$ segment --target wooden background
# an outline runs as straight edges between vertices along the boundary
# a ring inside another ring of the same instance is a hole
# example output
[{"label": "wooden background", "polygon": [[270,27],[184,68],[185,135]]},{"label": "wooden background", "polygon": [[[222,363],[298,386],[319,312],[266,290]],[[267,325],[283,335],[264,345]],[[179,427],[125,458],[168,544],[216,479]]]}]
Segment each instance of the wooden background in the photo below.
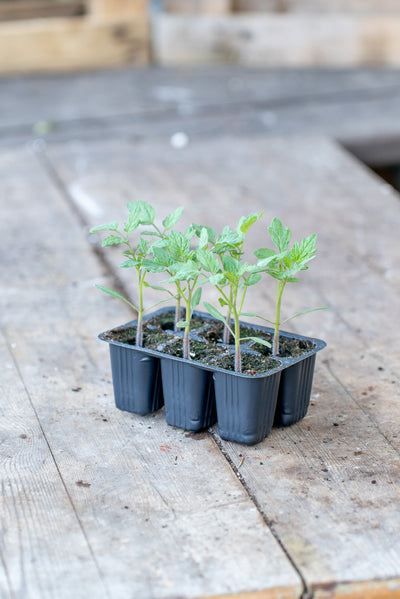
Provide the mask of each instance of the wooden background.
[{"label": "wooden background", "polygon": [[400,4],[395,0],[333,0],[329,2],[322,0],[166,0],[162,1],[130,0],[72,0],[68,2],[58,2],[54,0],[1,0],[0,5],[0,73],[15,73],[35,71],[57,71],[129,64],[133,65],[155,63],[162,65],[234,64],[268,66],[333,66],[400,65]]}]

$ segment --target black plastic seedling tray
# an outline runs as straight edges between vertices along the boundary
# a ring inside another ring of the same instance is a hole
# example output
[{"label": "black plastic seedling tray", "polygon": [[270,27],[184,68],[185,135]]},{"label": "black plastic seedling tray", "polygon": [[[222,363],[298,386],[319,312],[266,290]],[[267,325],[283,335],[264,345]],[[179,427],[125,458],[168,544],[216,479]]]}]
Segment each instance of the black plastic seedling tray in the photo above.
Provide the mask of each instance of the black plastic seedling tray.
[{"label": "black plastic seedling tray", "polygon": [[[114,340],[109,336],[111,331],[99,334],[99,338],[109,343],[111,360],[115,403],[118,408],[143,415],[159,409],[164,404],[168,424],[196,432],[213,424],[217,418],[220,436],[224,439],[251,445],[260,441],[268,435],[274,422],[279,425],[287,426],[305,417],[309,405],[316,355],[326,344],[321,340],[281,331],[280,336],[303,340],[310,340],[314,345],[313,349],[297,357],[290,358],[276,357],[277,367],[264,373],[253,375],[233,372],[209,365],[177,357],[158,351],[135,346]],[[244,326],[272,334],[273,329],[242,322]],[[145,320],[170,312],[172,308],[164,308],[148,315]],[[193,314],[211,322],[216,322],[208,313],[197,312]],[[112,331],[134,326],[138,323],[134,320]]]}]

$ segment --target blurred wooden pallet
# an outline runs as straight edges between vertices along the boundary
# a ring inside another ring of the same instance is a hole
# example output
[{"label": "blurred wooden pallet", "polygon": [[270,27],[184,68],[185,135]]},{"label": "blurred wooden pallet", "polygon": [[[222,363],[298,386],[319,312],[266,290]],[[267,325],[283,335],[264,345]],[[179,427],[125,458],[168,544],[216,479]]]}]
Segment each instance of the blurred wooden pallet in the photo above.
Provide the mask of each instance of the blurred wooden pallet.
[{"label": "blurred wooden pallet", "polygon": [[85,68],[92,68],[125,64],[146,64],[149,58],[149,33],[146,0],[89,0],[79,2],[75,0],[71,3],[39,2],[6,2],[0,4],[0,74],[35,71],[58,71]]},{"label": "blurred wooden pallet", "polygon": [[154,56],[159,64],[164,65],[229,63],[256,66],[346,66],[395,66],[400,64],[400,6],[397,0],[334,0],[328,3],[323,0],[219,0],[214,3],[209,0],[164,0],[165,11],[158,14],[154,20],[153,34]]}]

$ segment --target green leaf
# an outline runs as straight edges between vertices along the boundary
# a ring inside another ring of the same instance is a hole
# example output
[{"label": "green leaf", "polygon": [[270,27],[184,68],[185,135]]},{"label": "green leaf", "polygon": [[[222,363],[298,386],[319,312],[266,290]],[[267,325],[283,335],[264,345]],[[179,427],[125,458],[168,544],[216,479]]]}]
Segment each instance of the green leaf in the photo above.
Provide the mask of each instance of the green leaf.
[{"label": "green leaf", "polygon": [[202,292],[202,288],[200,287],[198,287],[194,293],[192,297],[192,308],[194,308],[199,305],[201,298]]},{"label": "green leaf", "polygon": [[113,290],[103,286],[96,284],[95,283],[95,287],[115,298],[119,299],[123,301],[129,305],[136,311],[139,309],[135,306],[128,300],[119,293]]},{"label": "green leaf", "polygon": [[183,281],[187,281],[196,279],[199,275],[197,264],[190,260],[186,263],[176,263],[171,266],[171,271],[174,273],[173,280]]},{"label": "green leaf", "polygon": [[204,250],[200,249],[197,252],[197,258],[201,266],[205,271],[213,274],[217,274],[220,269],[220,265],[218,260],[212,252],[208,252]]},{"label": "green leaf", "polygon": [[152,260],[146,259],[145,259],[141,261],[141,267],[148,272],[154,273],[158,273],[165,272],[166,268],[166,267],[157,263]]},{"label": "green leaf", "polygon": [[102,243],[102,247],[106,247],[115,245],[119,245],[124,242],[123,241],[119,236],[114,235],[110,235],[104,239]]},{"label": "green leaf", "polygon": [[280,322],[281,325],[298,316],[299,316],[316,311],[330,309],[330,307],[320,307],[311,309],[301,312],[299,312]]},{"label": "green leaf", "polygon": [[216,236],[216,232],[211,227],[207,226],[200,225],[193,223],[192,222],[191,226],[195,232],[195,233],[199,238],[202,229],[204,228],[207,230],[208,238],[208,242],[212,244],[214,244]]},{"label": "green leaf", "polygon": [[220,313],[217,309],[207,302],[203,302],[203,304],[207,311],[215,318],[221,321],[225,324],[226,320],[223,314]]},{"label": "green leaf", "polygon": [[168,247],[173,257],[177,259],[186,257],[190,250],[190,241],[182,233],[172,230],[168,238]]},{"label": "green leaf", "polygon": [[219,299],[218,297],[218,301],[221,307],[224,307],[229,305],[227,301],[223,298],[220,297]]},{"label": "green leaf", "polygon": [[316,251],[316,244],[317,236],[318,235],[314,234],[304,239],[299,243],[295,243],[290,251],[290,255],[293,261],[305,264],[312,259],[313,259]]},{"label": "green leaf", "polygon": [[153,285],[148,283],[149,282],[144,281],[143,283],[144,287],[154,289],[154,290],[166,292],[170,294],[171,296],[171,293],[166,289],[160,286]]},{"label": "green leaf", "polygon": [[276,256],[276,252],[273,250],[265,248],[261,248],[259,249],[254,251],[254,255],[260,260],[263,260],[271,258]]},{"label": "green leaf", "polygon": [[170,214],[164,219],[162,223],[165,230],[171,229],[178,221],[180,218],[183,212],[183,207],[179,207]]},{"label": "green leaf", "polygon": [[252,340],[255,342],[263,345],[269,348],[271,348],[271,343],[270,343],[264,339],[259,337],[252,337],[252,336],[248,338]]},{"label": "green leaf", "polygon": [[115,233],[118,229],[118,222],[114,221],[109,223],[101,225],[96,226],[90,229],[90,233],[95,233],[101,231],[115,231]]},{"label": "green leaf", "polygon": [[122,268],[129,268],[134,267],[139,265],[140,263],[139,261],[130,259],[121,263],[119,266]]},{"label": "green leaf", "polygon": [[289,228],[284,228],[281,222],[278,218],[274,217],[268,230],[271,236],[272,241],[276,246],[281,253],[286,250],[290,242],[291,236],[291,232]]},{"label": "green leaf", "polygon": [[238,251],[239,246],[243,241],[243,235],[238,233],[231,230],[229,226],[226,226],[216,240],[214,250],[218,254],[222,254],[227,251]]},{"label": "green leaf", "polygon": [[256,284],[260,281],[262,277],[261,276],[259,273],[251,273],[247,278],[245,281],[245,285],[248,287]]},{"label": "green leaf", "polygon": [[216,273],[218,274],[214,274],[209,277],[208,280],[212,285],[222,285],[226,284],[226,277],[221,273]]},{"label": "green leaf", "polygon": [[259,213],[261,214],[253,213],[246,217],[241,218],[237,227],[237,231],[246,234],[252,225],[260,219],[263,214],[263,212]]},{"label": "green leaf", "polygon": [[155,215],[155,211],[153,207],[147,202],[140,200],[138,200],[137,204],[139,209],[140,221],[140,225],[150,225],[154,223]]},{"label": "green leaf", "polygon": [[174,262],[169,252],[165,249],[161,247],[153,246],[153,251],[154,261],[158,264],[164,267],[167,267],[171,266]]},{"label": "green leaf", "polygon": [[130,212],[124,224],[124,230],[128,235],[136,230],[140,223],[139,212],[137,208]]},{"label": "green leaf", "polygon": [[257,314],[251,313],[243,312],[242,311],[241,316],[250,317],[254,317],[259,318],[266,322],[271,323],[269,324],[275,325],[275,322],[274,322],[263,317]]},{"label": "green leaf", "polygon": [[225,272],[226,273],[230,273],[234,274],[239,275],[242,269],[242,266],[239,260],[237,260],[231,256],[227,255],[226,255],[222,257],[223,268]]},{"label": "green leaf", "polygon": [[205,227],[204,226],[201,230],[198,243],[198,249],[200,250],[204,250],[207,248],[208,244],[208,235],[207,231]]}]

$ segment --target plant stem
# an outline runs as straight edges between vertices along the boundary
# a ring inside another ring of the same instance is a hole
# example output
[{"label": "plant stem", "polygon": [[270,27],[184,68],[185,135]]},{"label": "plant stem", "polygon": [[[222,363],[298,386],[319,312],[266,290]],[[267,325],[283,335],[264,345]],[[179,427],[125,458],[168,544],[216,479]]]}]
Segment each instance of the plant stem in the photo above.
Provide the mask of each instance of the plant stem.
[{"label": "plant stem", "polygon": [[[227,345],[229,344],[229,339],[230,333],[228,328],[225,324],[223,334],[223,343]],[[231,318],[231,307],[229,304],[226,320],[227,323],[229,323]],[[230,289],[230,299],[232,303],[232,289]]]},{"label": "plant stem", "polygon": [[235,330],[235,372],[241,372],[242,368],[241,367],[241,363],[240,340],[240,330],[239,317],[236,311],[236,309],[234,309],[233,314],[234,314]]},{"label": "plant stem", "polygon": [[274,337],[273,342],[272,355],[278,355],[279,351],[279,336],[280,316],[282,295],[286,282],[285,280],[281,280],[278,282],[277,303],[275,320],[274,329]]},{"label": "plant stem", "polygon": [[186,314],[185,318],[188,323],[184,330],[183,349],[183,358],[189,360],[190,358],[190,341],[189,337],[190,327],[190,293],[189,295],[189,301],[185,300],[186,308]]},{"label": "plant stem", "polygon": [[144,310],[143,305],[143,286],[145,275],[145,273],[140,271],[140,269],[137,269],[139,285],[139,298],[138,315],[136,337],[136,345],[142,348],[143,344],[143,314]]},{"label": "plant stem", "polygon": [[179,291],[176,300],[175,320],[174,323],[174,331],[176,332],[178,329],[177,323],[180,321],[181,315],[181,299],[179,293]]}]

